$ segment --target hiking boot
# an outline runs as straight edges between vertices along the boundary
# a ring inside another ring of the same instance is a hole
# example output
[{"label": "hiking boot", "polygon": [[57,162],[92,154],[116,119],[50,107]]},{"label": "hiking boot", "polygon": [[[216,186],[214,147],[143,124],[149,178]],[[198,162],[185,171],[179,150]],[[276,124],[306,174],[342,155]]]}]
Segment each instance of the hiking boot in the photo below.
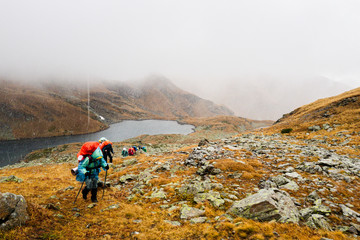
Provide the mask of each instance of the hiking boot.
[{"label": "hiking boot", "polygon": [[83,187],[85,188],[82,190],[83,199],[86,200],[87,200],[87,194],[89,193],[89,189],[87,187]]},{"label": "hiking boot", "polygon": [[93,189],[91,189],[91,195],[92,193],[91,197],[91,201],[94,203],[98,202],[97,197],[97,188]]}]

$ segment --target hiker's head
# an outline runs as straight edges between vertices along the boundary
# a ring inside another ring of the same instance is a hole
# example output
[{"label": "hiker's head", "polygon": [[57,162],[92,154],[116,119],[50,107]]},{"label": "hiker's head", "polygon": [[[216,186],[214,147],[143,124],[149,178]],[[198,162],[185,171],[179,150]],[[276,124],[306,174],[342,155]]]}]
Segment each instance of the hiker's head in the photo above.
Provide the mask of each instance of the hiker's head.
[{"label": "hiker's head", "polygon": [[101,137],[99,140],[100,144],[101,143],[107,140],[105,137]]}]

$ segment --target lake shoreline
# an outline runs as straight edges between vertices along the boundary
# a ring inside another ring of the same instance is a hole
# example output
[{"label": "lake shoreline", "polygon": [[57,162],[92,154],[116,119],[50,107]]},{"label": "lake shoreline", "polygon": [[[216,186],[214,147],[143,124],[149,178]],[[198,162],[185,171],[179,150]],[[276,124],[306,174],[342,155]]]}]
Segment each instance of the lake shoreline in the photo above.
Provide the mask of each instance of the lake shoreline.
[{"label": "lake shoreline", "polygon": [[123,120],[123,121],[109,125],[109,128],[104,130],[92,133],[72,135],[59,136],[35,138],[29,138],[17,140],[12,140],[0,141],[0,167],[13,164],[25,159],[26,155],[35,150],[50,148],[65,144],[76,143],[81,143],[89,141],[98,141],[101,137],[105,137],[113,142],[119,142],[142,135],[179,134],[186,135],[195,132],[195,126],[189,124],[185,125],[173,120]]},{"label": "lake shoreline", "polygon": [[[165,119],[158,119],[151,118],[147,119],[124,119],[119,121],[113,122],[109,124],[104,128],[100,130],[91,132],[75,134],[53,135],[55,136],[42,136],[34,138],[20,138],[12,139],[0,140],[0,144],[2,143],[18,141],[23,140],[40,139],[44,139],[60,137],[73,136],[79,136],[84,135],[98,133],[107,130],[111,127],[111,125],[117,124],[126,121],[144,121],[148,120],[163,121],[174,121],[178,123],[180,125],[193,125],[193,124],[179,121],[181,120]],[[193,132],[195,132],[196,125],[193,129]]]}]

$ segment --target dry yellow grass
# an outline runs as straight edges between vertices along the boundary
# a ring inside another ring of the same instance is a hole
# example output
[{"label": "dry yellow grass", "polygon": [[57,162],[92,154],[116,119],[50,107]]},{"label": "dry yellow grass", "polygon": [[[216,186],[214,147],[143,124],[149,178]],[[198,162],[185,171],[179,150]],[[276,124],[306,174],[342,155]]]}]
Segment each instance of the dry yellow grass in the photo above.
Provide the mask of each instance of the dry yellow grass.
[{"label": "dry yellow grass", "polygon": [[[292,128],[293,132],[289,134],[307,132],[308,127],[315,125],[320,125],[327,123],[332,125],[337,124],[336,131],[347,130],[356,131],[360,131],[360,87],[336,96],[328,98],[320,99],[310,104],[303,106],[284,116],[280,122],[267,129],[260,130],[265,133],[280,133],[281,130],[287,128]],[[321,129],[321,131],[312,133],[306,136],[302,135],[302,137],[310,138],[320,133],[326,135],[333,134],[333,132],[328,133],[327,131]]]},{"label": "dry yellow grass", "polygon": [[[83,200],[80,195],[75,205],[73,203],[75,197],[80,186],[74,179],[69,170],[76,165],[68,163],[41,166],[0,170],[0,176],[14,175],[25,180],[21,183],[0,183],[1,192],[10,192],[23,195],[28,203],[28,208],[31,218],[26,225],[6,232],[0,232],[0,239],[224,239],[320,239],[323,235],[335,240],[347,238],[338,232],[328,232],[324,233],[294,224],[262,223],[240,218],[233,222],[217,222],[212,219],[225,213],[225,210],[216,209],[208,203],[204,204],[206,215],[211,222],[201,224],[192,224],[183,221],[180,227],[173,226],[163,220],[179,221],[179,211],[170,216],[168,212],[160,208],[161,201],[147,200],[129,202],[126,198],[129,194],[126,188],[119,190],[112,187],[105,190],[104,199],[101,201],[102,189],[99,189],[99,203],[93,208],[88,208],[90,201]],[[242,171],[244,175],[251,173],[252,177],[242,178],[244,188],[253,180],[255,175],[262,171],[260,163],[252,159],[245,160],[247,164],[237,163],[229,159],[225,159],[216,165],[226,172],[237,171]],[[128,170],[119,173],[110,168],[108,180],[115,180],[127,172],[134,172],[138,168],[143,168],[142,164],[147,165],[156,159],[142,155],[136,155],[139,164],[130,166]],[[168,173],[158,172],[159,178],[151,180],[152,187],[158,187],[169,182]],[[181,178],[195,173],[195,169],[191,167],[189,171],[177,171],[178,178],[172,179],[174,183],[181,180]],[[177,195],[174,188],[168,186],[164,190],[176,200]],[[119,208],[107,211],[100,211],[114,204],[118,204]],[[125,159],[115,158],[113,162],[119,166]],[[168,159],[180,157],[174,153],[175,155],[163,156]],[[70,186],[75,186],[74,190],[64,190]],[[100,179],[104,179],[104,171],[100,175]],[[78,209],[74,212],[74,207]],[[80,216],[76,217],[77,212]],[[187,156],[179,156],[183,158]]]}]

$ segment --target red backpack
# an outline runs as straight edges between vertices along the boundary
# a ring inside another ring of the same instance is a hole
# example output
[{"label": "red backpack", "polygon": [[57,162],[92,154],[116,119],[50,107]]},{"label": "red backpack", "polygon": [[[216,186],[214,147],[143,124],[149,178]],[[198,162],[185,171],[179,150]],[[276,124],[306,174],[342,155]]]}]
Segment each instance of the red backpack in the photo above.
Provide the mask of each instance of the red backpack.
[{"label": "red backpack", "polygon": [[99,143],[97,142],[87,142],[83,144],[78,154],[77,153],[78,162],[82,161],[87,155],[91,155],[97,148],[98,146],[99,148]]},{"label": "red backpack", "polygon": [[134,155],[134,152],[133,148],[129,148],[128,153],[129,153],[129,157],[130,156]]}]

